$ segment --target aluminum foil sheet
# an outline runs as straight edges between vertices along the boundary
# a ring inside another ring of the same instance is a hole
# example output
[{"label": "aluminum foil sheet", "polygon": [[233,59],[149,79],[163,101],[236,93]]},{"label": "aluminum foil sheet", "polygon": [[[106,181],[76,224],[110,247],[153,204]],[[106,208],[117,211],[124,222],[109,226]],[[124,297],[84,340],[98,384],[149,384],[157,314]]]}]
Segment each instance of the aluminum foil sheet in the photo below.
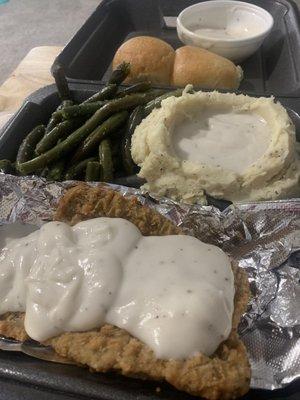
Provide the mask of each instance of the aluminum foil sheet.
[{"label": "aluminum foil sheet", "polygon": [[[155,209],[181,227],[188,233],[193,235],[205,242],[221,246],[248,274],[252,295],[248,309],[242,319],[240,326],[240,334],[247,348],[252,370],[251,388],[274,389],[281,388],[300,377],[300,199],[281,201],[241,204],[229,207],[222,212],[211,206],[185,205],[166,199],[152,197],[147,194],[142,194],[140,190],[114,185],[109,185],[125,196],[136,195],[142,203]],[[23,178],[0,174],[0,225],[20,222],[39,226],[46,221],[51,220],[58,201],[68,187],[72,186],[75,182],[50,183],[45,180],[27,177]],[[0,349],[21,351],[39,358],[60,362],[67,361],[52,355],[51,350],[32,342],[21,343],[1,338]]]}]

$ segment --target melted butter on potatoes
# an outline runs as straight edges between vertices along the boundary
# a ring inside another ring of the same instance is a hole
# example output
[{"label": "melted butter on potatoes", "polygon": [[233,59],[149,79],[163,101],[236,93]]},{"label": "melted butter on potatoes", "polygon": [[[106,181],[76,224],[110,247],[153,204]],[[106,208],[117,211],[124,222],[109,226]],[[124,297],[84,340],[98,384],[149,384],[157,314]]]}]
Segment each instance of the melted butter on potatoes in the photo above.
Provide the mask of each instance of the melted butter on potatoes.
[{"label": "melted butter on potatoes", "polygon": [[292,197],[300,194],[299,178],[300,174],[300,162],[296,152],[295,129],[285,109],[272,98],[256,98],[228,93],[224,94],[216,92],[198,92],[193,94],[185,93],[179,98],[172,97],[163,101],[161,108],[155,110],[136,128],[132,140],[132,155],[135,162],[141,167],[140,176],[147,180],[144,188],[152,192],[188,202],[202,202],[204,191],[212,196],[234,201],[253,200],[263,200]]}]

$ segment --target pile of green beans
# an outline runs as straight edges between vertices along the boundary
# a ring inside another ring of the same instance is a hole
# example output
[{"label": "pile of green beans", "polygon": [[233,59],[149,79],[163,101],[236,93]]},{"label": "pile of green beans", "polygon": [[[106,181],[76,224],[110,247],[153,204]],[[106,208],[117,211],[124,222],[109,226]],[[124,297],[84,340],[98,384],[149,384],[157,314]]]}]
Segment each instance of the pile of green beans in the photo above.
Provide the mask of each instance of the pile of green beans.
[{"label": "pile of green beans", "polygon": [[124,62],[113,71],[107,85],[95,94],[79,104],[75,104],[70,97],[71,93],[66,86],[66,81],[60,68],[57,74],[63,83],[58,82],[57,86],[62,102],[52,114],[47,124],[36,126],[25,138],[19,147],[15,161],[5,160],[0,160],[0,172],[24,175],[34,174],[52,181],[73,180],[83,179],[87,181],[96,181],[111,182],[117,178],[135,174],[138,170],[131,157],[131,137],[137,125],[155,108],[160,107],[161,101],[170,96],[181,96],[182,89],[166,93],[164,90],[153,89],[149,82],[143,82],[124,88],[118,88],[129,73],[130,65]]}]

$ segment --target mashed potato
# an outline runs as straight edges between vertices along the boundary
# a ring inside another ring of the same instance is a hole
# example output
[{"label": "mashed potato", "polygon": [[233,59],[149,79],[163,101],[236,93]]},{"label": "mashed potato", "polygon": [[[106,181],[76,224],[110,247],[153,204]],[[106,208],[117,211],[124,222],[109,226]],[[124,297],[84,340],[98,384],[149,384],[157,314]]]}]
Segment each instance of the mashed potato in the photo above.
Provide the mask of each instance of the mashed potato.
[{"label": "mashed potato", "polygon": [[298,196],[300,191],[299,179],[300,175],[300,162],[296,150],[295,129],[285,109],[272,98],[256,98],[228,93],[224,94],[216,92],[185,93],[179,98],[172,97],[163,101],[161,108],[155,110],[136,128],[132,140],[132,158],[141,168],[139,175],[146,179],[145,189],[151,192],[185,202],[202,202],[206,193],[217,198],[221,198],[233,201],[278,199]]}]

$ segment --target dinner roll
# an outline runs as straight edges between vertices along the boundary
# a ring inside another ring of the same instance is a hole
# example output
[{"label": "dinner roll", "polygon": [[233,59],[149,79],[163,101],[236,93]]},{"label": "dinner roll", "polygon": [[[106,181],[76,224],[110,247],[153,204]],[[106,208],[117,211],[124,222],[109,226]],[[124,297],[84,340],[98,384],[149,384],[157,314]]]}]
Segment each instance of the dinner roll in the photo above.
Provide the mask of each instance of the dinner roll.
[{"label": "dinner roll", "polygon": [[176,50],[172,79],[171,84],[173,85],[182,87],[188,84],[192,84],[198,87],[210,89],[234,89],[238,88],[242,77],[242,68],[236,66],[229,60],[225,58],[201,48],[190,46],[184,46]]},{"label": "dinner roll", "polygon": [[113,60],[113,70],[123,61],[131,63],[131,68],[130,73],[125,82],[130,83],[148,80],[155,84],[169,85],[173,67],[175,55],[174,49],[167,43],[155,37],[142,36],[131,39],[125,42],[117,51]]}]

